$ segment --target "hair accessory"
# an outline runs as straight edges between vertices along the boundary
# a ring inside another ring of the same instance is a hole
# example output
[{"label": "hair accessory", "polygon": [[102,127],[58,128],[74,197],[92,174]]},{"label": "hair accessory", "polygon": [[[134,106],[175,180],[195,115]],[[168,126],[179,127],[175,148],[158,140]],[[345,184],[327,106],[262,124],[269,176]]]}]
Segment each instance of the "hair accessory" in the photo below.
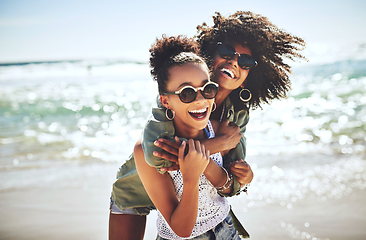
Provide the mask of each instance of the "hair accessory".
[{"label": "hair accessory", "polygon": [[217,108],[215,101],[213,104],[213,109],[210,111],[213,112],[216,110],[216,106]]},{"label": "hair accessory", "polygon": [[[175,112],[172,110],[167,108],[165,112],[165,115],[167,119],[171,121],[172,120],[173,120],[175,116]],[[169,117],[169,113],[167,112],[170,110],[172,117]]]},{"label": "hair accessory", "polygon": [[242,88],[240,92],[239,93],[239,97],[241,101],[246,102],[250,101],[250,100],[252,97],[252,95],[249,89]]}]

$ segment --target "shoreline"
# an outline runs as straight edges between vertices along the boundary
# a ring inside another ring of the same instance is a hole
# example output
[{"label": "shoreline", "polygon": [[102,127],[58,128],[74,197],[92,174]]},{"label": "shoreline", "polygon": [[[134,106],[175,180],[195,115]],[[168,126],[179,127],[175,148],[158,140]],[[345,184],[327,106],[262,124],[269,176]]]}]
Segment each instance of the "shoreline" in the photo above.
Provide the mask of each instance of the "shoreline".
[{"label": "shoreline", "polygon": [[[109,198],[111,186],[117,169],[120,163],[115,164],[94,164],[69,167],[75,171],[74,175],[58,179],[45,186],[28,186],[21,188],[4,190],[0,191],[1,218],[0,223],[0,240],[15,239],[19,240],[26,239],[30,240],[41,239],[108,239]],[[366,211],[364,204],[366,193],[363,189],[357,189],[338,199],[329,199],[322,201],[317,198],[305,198],[293,203],[290,208],[286,206],[282,206],[277,202],[247,207],[251,200],[244,193],[229,200],[236,215],[250,234],[252,240],[267,239],[275,240],[290,239],[335,240],[360,240],[366,238]],[[144,240],[152,240],[156,238],[156,211],[153,211],[148,217]],[[67,171],[66,168],[59,171]]]}]

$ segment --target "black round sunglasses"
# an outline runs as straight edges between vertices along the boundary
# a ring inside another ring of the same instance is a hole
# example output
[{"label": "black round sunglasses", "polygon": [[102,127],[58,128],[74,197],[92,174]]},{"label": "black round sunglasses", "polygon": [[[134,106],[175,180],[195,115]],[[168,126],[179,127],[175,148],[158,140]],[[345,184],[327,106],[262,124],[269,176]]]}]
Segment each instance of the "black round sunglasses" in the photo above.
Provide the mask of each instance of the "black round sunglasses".
[{"label": "black round sunglasses", "polygon": [[253,68],[258,64],[256,60],[251,56],[247,54],[241,54],[235,51],[235,48],[230,45],[220,42],[217,43],[218,47],[218,52],[221,58],[226,59],[233,59],[237,53],[238,55],[238,64],[241,68],[245,70],[249,70]]},{"label": "black round sunglasses", "polygon": [[204,86],[196,88],[192,86],[185,86],[179,90],[172,92],[167,92],[162,95],[178,95],[180,99],[183,103],[189,103],[193,102],[196,98],[197,96],[197,92],[200,91],[202,95],[205,99],[211,99],[215,98],[218,92],[218,88],[219,86],[217,83],[213,82],[207,82]]}]

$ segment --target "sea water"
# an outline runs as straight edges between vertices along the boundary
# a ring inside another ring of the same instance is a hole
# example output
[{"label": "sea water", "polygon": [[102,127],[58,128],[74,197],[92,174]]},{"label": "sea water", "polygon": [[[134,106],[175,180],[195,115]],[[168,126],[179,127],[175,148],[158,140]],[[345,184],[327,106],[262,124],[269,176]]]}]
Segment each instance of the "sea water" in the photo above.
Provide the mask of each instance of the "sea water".
[{"label": "sea water", "polygon": [[[135,142],[140,138],[143,127],[155,103],[157,95],[157,87],[149,73],[149,67],[147,63],[116,61],[63,61],[53,62],[0,65],[0,191],[53,184],[63,178],[62,184],[73,184],[70,180],[74,174],[80,175],[89,173],[77,170],[79,165],[91,165],[97,162],[100,166],[121,165],[131,153]],[[271,205],[280,206],[289,211],[297,204],[305,201],[326,202],[332,199],[345,199],[355,191],[365,191],[366,184],[366,59],[348,59],[337,62],[313,64],[300,64],[295,67],[291,76],[292,89],[286,100],[276,101],[250,112],[250,119],[245,135],[247,139],[247,160],[255,173],[255,177],[249,189],[250,196],[239,195],[232,205],[239,206],[238,216],[243,216],[254,207]],[[305,231],[296,230],[292,224],[283,220],[279,225],[295,237],[309,239],[315,237]],[[63,166],[71,164],[76,166],[73,171]],[[104,171],[99,168],[95,172]]]}]

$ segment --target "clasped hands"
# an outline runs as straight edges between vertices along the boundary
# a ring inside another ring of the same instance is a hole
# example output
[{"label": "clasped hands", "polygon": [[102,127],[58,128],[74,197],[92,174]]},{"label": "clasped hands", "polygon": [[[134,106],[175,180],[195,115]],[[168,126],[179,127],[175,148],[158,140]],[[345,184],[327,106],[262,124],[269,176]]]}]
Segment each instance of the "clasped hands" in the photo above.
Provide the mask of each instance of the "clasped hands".
[{"label": "clasped hands", "polygon": [[[175,142],[162,138],[155,141],[154,145],[160,148],[165,151],[154,151],[153,155],[157,157],[163,158],[167,160],[172,162],[172,167],[166,167],[160,169],[163,171],[169,171],[178,170],[179,168],[178,158],[179,148],[182,144],[181,140],[177,137],[175,137]],[[226,121],[221,123],[217,132],[217,136],[218,140],[221,136],[221,140],[217,141],[224,141],[226,145],[231,148],[235,147],[239,141],[241,136],[239,132],[239,128],[235,125]],[[253,177],[253,173],[249,164],[245,160],[239,159],[229,164],[229,171],[236,176],[239,183],[243,186],[251,182]],[[230,150],[229,148],[225,150]],[[238,138],[239,133],[240,137]]]}]

